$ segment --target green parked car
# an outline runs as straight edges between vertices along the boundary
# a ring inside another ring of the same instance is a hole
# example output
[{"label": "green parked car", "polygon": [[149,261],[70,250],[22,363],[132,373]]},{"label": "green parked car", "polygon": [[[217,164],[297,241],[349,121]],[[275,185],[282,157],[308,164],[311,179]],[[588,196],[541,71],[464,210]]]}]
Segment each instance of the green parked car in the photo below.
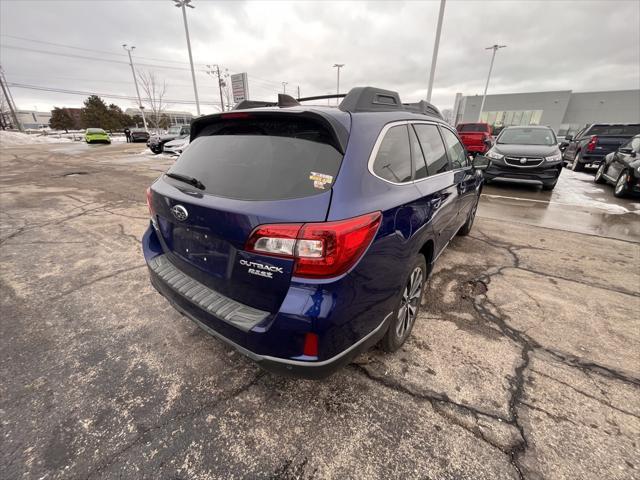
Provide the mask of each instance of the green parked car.
[{"label": "green parked car", "polygon": [[107,133],[103,129],[99,128],[87,128],[85,135],[85,140],[88,144],[95,143],[104,143],[111,144],[111,139]]}]

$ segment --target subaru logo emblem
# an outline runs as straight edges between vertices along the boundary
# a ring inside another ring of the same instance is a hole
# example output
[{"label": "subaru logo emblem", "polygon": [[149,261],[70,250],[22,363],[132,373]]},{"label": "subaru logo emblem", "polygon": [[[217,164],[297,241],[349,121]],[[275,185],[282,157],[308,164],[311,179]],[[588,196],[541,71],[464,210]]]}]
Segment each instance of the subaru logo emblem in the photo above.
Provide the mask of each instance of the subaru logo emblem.
[{"label": "subaru logo emblem", "polygon": [[188,217],[188,212],[184,206],[180,205],[176,205],[171,208],[171,212],[177,220],[182,221],[186,220]]},{"label": "subaru logo emblem", "polygon": [[524,157],[520,159],[520,163],[522,164],[526,164],[527,160],[528,159]]}]

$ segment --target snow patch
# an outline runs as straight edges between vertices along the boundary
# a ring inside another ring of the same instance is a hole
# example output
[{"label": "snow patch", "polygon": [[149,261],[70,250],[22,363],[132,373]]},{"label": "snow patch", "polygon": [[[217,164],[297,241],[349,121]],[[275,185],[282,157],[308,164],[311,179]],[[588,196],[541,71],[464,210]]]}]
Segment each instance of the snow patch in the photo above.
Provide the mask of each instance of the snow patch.
[{"label": "snow patch", "polygon": [[32,134],[32,135],[20,132],[16,132],[0,130],[0,146],[4,147],[20,145],[26,145],[48,143],[68,143],[74,141],[68,138],[51,136],[47,136]]}]

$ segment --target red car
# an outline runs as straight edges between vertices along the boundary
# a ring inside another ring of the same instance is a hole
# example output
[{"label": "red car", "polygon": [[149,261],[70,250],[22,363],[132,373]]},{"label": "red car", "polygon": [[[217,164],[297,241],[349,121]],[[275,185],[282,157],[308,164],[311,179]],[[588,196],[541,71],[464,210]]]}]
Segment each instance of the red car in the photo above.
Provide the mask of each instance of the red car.
[{"label": "red car", "polygon": [[468,152],[472,154],[483,154],[489,150],[493,144],[492,133],[492,127],[486,123],[464,123],[457,125],[456,129],[458,132],[460,137]]}]

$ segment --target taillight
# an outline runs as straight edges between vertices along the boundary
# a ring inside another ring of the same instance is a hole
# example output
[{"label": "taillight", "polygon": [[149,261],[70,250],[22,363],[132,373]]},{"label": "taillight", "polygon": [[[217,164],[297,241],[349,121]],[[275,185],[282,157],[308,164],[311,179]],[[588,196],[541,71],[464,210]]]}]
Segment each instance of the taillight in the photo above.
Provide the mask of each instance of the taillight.
[{"label": "taillight", "polygon": [[381,218],[381,212],[375,212],[350,219],[330,222],[298,224],[279,224],[258,226],[251,234],[245,246],[245,250],[263,254],[295,259],[294,276],[311,278],[326,278],[341,275],[354,265],[370,244],[378,228]]},{"label": "taillight", "polygon": [[155,213],[153,207],[153,195],[152,191],[150,187],[149,186],[146,190],[146,198],[147,204],[149,211],[150,216],[152,220],[155,215]]},{"label": "taillight", "polygon": [[598,138],[596,135],[592,135],[589,142],[587,145],[587,151],[591,152],[595,150],[597,144]]}]

